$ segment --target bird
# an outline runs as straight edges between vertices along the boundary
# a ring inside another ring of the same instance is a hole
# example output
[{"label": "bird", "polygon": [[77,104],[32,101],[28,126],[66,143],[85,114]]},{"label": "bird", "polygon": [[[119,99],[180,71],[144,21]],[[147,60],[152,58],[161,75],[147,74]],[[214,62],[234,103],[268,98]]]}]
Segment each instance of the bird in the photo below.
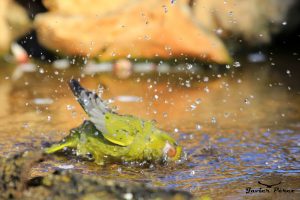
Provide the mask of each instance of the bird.
[{"label": "bird", "polygon": [[179,161],[182,157],[183,152],[181,146],[177,143],[175,139],[166,132],[156,127],[156,122],[149,120],[144,120],[131,115],[121,115],[111,109],[106,102],[95,93],[83,88],[77,80],[71,79],[69,82],[69,86],[74,95],[81,106],[89,116],[89,120],[85,120],[81,126],[70,130],[70,134],[62,140],[45,149],[46,154],[54,153],[70,148],[74,150],[78,156],[90,158],[98,165],[102,165],[113,162],[121,162],[125,163],[131,162],[162,163]]},{"label": "bird", "polygon": [[262,184],[259,180],[258,183],[258,184],[266,186],[268,188],[272,188],[274,186],[281,184],[281,181],[278,183],[270,185],[263,183]]}]

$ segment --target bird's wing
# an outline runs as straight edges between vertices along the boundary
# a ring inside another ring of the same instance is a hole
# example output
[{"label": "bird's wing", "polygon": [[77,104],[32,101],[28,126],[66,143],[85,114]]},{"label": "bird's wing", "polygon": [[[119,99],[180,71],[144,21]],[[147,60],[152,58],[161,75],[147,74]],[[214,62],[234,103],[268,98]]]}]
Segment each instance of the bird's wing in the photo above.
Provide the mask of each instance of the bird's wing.
[{"label": "bird's wing", "polygon": [[104,137],[111,142],[122,146],[127,146],[131,144],[134,140],[137,134],[141,134],[144,121],[132,116],[122,116],[117,114],[111,113],[105,113],[104,127],[102,122],[100,122],[100,124],[98,119],[93,120],[97,129],[102,131]]},{"label": "bird's wing", "polygon": [[69,83],[70,88],[75,96],[77,100],[85,111],[90,117],[103,117],[105,113],[109,112],[113,112],[112,111],[108,106],[97,94],[86,89],[81,86],[77,80],[73,79],[71,79]]},{"label": "bird's wing", "polygon": [[139,120],[139,119],[132,116],[122,116],[117,114],[113,112],[97,94],[87,90],[81,86],[77,80],[72,79],[69,84],[71,89],[73,93],[77,98],[77,100],[86,112],[90,117],[90,121],[92,121],[98,130],[102,133],[105,138],[111,142],[122,146],[126,146],[130,145],[133,141],[137,133],[141,132],[142,130],[143,121]]}]

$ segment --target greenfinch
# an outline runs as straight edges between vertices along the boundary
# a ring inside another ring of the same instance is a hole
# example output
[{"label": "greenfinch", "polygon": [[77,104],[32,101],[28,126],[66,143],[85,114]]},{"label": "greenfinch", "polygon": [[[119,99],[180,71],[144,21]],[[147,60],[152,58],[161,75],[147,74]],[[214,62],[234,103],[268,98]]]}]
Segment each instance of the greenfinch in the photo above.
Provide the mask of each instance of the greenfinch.
[{"label": "greenfinch", "polygon": [[96,164],[102,165],[108,162],[160,162],[177,161],[181,159],[182,153],[182,149],[173,138],[164,131],[157,128],[153,121],[139,119],[139,118],[129,115],[121,115],[113,111],[109,107],[96,93],[87,90],[82,87],[77,80],[73,79],[68,83],[77,100],[88,115],[90,119],[85,121],[82,125],[77,128],[71,130],[69,135],[60,142],[53,145],[45,149],[45,153],[52,153],[69,148],[73,149],[76,153],[79,156],[92,158]]}]

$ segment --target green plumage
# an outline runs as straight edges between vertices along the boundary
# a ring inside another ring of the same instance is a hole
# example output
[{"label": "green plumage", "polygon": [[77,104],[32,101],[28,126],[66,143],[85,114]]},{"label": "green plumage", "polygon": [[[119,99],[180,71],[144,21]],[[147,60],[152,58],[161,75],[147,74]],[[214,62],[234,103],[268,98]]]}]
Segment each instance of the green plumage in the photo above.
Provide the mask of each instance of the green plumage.
[{"label": "green plumage", "polygon": [[77,155],[82,156],[91,155],[97,164],[102,165],[106,162],[139,161],[144,162],[142,161],[158,162],[163,160],[167,161],[180,159],[181,153],[181,147],[177,145],[176,141],[166,133],[158,129],[152,121],[145,121],[133,116],[125,115],[120,115],[111,111],[99,97],[95,94],[82,88],[76,80],[70,80],[70,86],[73,92],[84,109],[90,117],[91,121],[86,121],[79,127],[71,130],[71,133],[59,143],[53,145],[49,148],[45,149],[45,153],[51,153],[68,148],[76,150]]}]

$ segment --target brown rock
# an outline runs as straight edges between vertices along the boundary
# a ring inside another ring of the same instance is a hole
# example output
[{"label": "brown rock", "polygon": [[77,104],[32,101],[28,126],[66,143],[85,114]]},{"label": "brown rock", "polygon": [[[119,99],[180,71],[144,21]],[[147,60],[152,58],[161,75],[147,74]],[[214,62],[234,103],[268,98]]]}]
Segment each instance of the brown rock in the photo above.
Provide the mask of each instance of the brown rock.
[{"label": "brown rock", "polygon": [[35,25],[38,35],[39,41],[45,46],[50,49],[56,50],[57,49],[66,54],[98,57],[103,60],[127,57],[129,55],[133,58],[150,58],[159,57],[164,58],[189,56],[221,63],[225,63],[230,62],[230,58],[225,48],[220,40],[214,35],[201,29],[196,22],[193,22],[186,8],[178,4],[172,4],[168,1],[154,0],[144,0],[128,5],[121,10],[100,16],[95,16],[95,14],[67,14],[60,12],[52,12],[38,15],[35,20]]}]

